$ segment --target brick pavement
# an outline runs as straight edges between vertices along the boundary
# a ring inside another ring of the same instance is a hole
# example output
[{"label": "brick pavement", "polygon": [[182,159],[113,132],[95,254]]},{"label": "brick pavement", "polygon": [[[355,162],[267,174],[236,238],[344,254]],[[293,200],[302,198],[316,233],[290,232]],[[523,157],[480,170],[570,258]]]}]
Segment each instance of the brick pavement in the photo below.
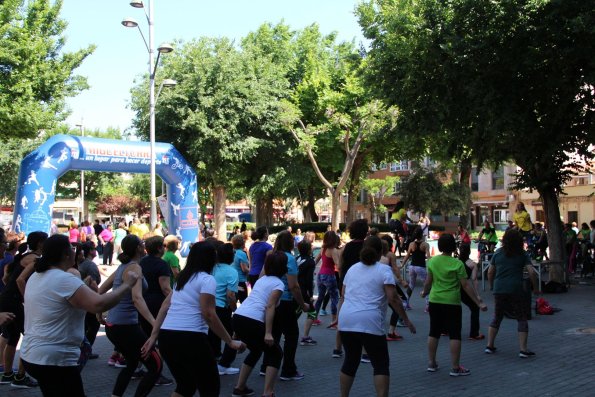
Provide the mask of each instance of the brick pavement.
[{"label": "brick pavement", "polygon": [[[405,341],[389,342],[391,362],[391,396],[542,396],[594,396],[595,392],[590,385],[595,364],[592,356],[595,351],[595,335],[576,333],[577,328],[595,327],[594,284],[574,285],[569,294],[545,295],[552,305],[564,309],[552,316],[536,316],[530,323],[529,347],[538,354],[535,359],[519,359],[516,332],[516,321],[504,319],[496,344],[499,353],[492,355],[483,354],[484,341],[463,341],[461,363],[473,371],[469,377],[451,378],[448,374],[449,361],[448,338],[442,337],[437,358],[441,368],[437,373],[426,373],[426,338],[429,326],[428,316],[423,311],[423,301],[417,296],[412,300],[413,310],[408,313],[418,329],[417,335],[410,335],[406,329],[399,329],[405,337]],[[279,396],[309,397],[315,395],[338,396],[339,392],[338,376],[342,360],[330,358],[335,333],[322,326],[313,328],[311,336],[320,343],[315,347],[299,347],[297,355],[298,368],[306,374],[305,380],[294,382],[279,382],[276,391]],[[82,374],[88,397],[109,396],[118,370],[105,365],[111,346],[102,333],[96,341],[96,350],[101,356],[99,360],[90,361]],[[352,396],[374,396],[371,364],[361,364],[352,391]],[[0,385],[0,397],[28,397],[42,395],[38,390],[18,390]],[[221,380],[221,396],[230,396],[236,376],[223,376]],[[490,293],[484,292],[484,298],[488,303],[490,311],[481,314],[481,331],[486,333],[492,307]],[[248,385],[258,391],[262,391],[263,378],[253,373]],[[150,396],[169,396],[175,387],[155,387]],[[468,310],[463,306],[463,333],[468,330]],[[133,396],[137,381],[131,381],[125,396]],[[240,365],[243,356],[239,356],[234,365]],[[321,317],[324,323],[329,323],[330,317]]]}]

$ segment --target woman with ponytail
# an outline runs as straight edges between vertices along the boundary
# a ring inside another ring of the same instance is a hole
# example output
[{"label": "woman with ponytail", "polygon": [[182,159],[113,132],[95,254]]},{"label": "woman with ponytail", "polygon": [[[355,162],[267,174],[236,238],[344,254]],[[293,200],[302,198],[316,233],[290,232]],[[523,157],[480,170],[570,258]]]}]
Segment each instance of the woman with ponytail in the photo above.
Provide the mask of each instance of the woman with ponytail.
[{"label": "woman with ponytail", "polygon": [[139,322],[139,313],[153,328],[155,321],[143,297],[143,291],[149,288],[146,280],[141,276],[132,283],[130,279],[131,272],[137,274],[142,275],[142,270],[139,264],[141,258],[146,254],[144,243],[138,236],[131,234],[123,239],[121,243],[122,253],[117,257],[121,264],[116,270],[99,288],[99,293],[104,293],[112,288],[117,288],[125,283],[131,283],[132,287],[131,291],[126,292],[121,300],[108,314],[106,323],[102,317],[100,321],[106,324],[106,335],[115,347],[124,357],[126,361],[126,366],[119,374],[112,392],[113,396],[122,397],[140,360],[147,369],[147,374],[142,378],[137,388],[135,396],[147,396],[153,388],[161,373],[162,367],[162,361],[158,353],[153,350],[145,358],[141,357],[141,348],[149,338],[142,329]]},{"label": "woman with ponytail", "polygon": [[85,396],[78,364],[81,342],[84,337],[84,320],[86,311],[97,313],[113,307],[132,287],[138,279],[138,273],[129,273],[126,282],[109,294],[99,295],[88,287],[80,278],[69,272],[75,264],[75,252],[66,236],[57,234],[48,238],[43,245],[42,256],[33,263],[35,272],[28,280],[24,298],[25,326],[25,334],[21,347],[21,357],[27,372],[37,379],[43,396],[60,396],[81,397]]}]

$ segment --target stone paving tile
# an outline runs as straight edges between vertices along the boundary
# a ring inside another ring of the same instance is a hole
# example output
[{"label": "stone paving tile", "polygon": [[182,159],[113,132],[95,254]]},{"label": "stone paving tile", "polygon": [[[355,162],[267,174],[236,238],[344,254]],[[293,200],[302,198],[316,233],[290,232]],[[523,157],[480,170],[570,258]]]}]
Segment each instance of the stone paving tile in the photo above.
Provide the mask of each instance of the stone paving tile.
[{"label": "stone paving tile", "polygon": [[[412,336],[406,328],[399,328],[405,339],[398,342],[389,342],[391,365],[391,379],[390,396],[543,396],[593,396],[592,375],[595,369],[595,335],[575,333],[576,328],[595,327],[595,287],[591,284],[574,286],[568,294],[545,295],[552,305],[564,309],[552,316],[538,316],[530,321],[529,347],[538,354],[534,359],[519,359],[515,320],[504,319],[496,344],[498,351],[495,355],[484,354],[485,341],[463,340],[461,362],[473,372],[468,377],[452,378],[448,376],[449,364],[448,338],[441,338],[437,358],[442,369],[435,373],[426,372],[426,342],[429,325],[427,314],[423,313],[423,301],[416,295],[413,300],[414,309],[408,313],[417,327],[418,333]],[[298,368],[307,375],[303,381],[279,382],[276,389],[278,396],[306,397],[339,395],[338,375],[343,360],[330,357],[334,344],[335,333],[322,326],[312,328],[311,336],[319,342],[318,346],[298,347],[297,358]],[[83,379],[88,397],[110,397],[118,370],[105,365],[112,347],[102,333],[97,340],[95,350],[101,358],[89,362],[83,373]],[[352,391],[352,397],[374,396],[371,364],[361,364]],[[36,397],[41,395],[38,389],[20,390],[0,385],[0,397]],[[489,311],[481,314],[481,331],[487,334],[487,326],[491,317],[492,297],[485,291],[484,300],[488,303]],[[230,396],[237,376],[222,376],[221,381],[221,396]],[[258,392],[262,391],[264,378],[253,372],[248,384]],[[150,396],[169,396],[175,386],[155,387]],[[463,305],[463,336],[468,330],[469,312]],[[133,396],[138,381],[132,380],[125,395]],[[240,366],[244,355],[239,355],[233,366]],[[324,324],[330,323],[330,316],[321,318]],[[163,374],[170,376],[166,368]]]}]

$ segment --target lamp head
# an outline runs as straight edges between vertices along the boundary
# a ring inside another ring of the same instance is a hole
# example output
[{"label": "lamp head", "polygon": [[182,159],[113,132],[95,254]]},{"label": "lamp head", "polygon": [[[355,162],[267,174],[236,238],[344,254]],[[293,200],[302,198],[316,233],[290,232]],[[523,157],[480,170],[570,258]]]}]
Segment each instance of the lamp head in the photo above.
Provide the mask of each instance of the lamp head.
[{"label": "lamp head", "polygon": [[135,8],[144,8],[144,5],[142,1],[140,0],[133,0],[131,1],[130,2],[130,6],[134,7]]},{"label": "lamp head", "polygon": [[172,79],[164,79],[162,83],[163,86],[166,87],[172,87],[177,85],[177,81]]},{"label": "lamp head", "polygon": [[123,26],[127,27],[131,27],[133,28],[138,26],[138,22],[137,22],[132,18],[126,17],[128,18],[123,19],[121,23]]},{"label": "lamp head", "polygon": [[157,48],[158,52],[163,54],[165,53],[169,53],[174,51],[174,49],[172,45],[168,43],[163,43]]}]

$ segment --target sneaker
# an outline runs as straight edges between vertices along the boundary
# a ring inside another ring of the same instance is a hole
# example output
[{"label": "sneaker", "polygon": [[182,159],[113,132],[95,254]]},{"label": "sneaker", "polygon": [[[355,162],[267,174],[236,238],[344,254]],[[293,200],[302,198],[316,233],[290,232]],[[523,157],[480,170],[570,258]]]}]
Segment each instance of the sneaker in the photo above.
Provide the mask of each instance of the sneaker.
[{"label": "sneaker", "polygon": [[424,309],[424,313],[429,313],[429,307],[427,304]]},{"label": "sneaker", "polygon": [[406,309],[404,310],[410,311],[408,310],[412,310],[412,308],[410,304],[408,303],[406,303],[404,308]]},{"label": "sneaker", "polygon": [[395,333],[389,333],[386,338],[388,342],[389,341],[399,341],[403,340],[403,338],[402,336]]},{"label": "sneaker", "polygon": [[88,358],[89,359],[93,360],[94,359],[98,359],[99,357],[99,355],[95,353],[91,353]]},{"label": "sneaker", "polygon": [[36,381],[25,375],[20,379],[18,379],[16,375],[15,375],[14,379],[11,384],[12,387],[19,388],[31,388],[36,387],[39,385]]},{"label": "sneaker", "polygon": [[470,375],[470,370],[463,367],[464,366],[459,366],[458,368],[454,368],[450,371],[449,375],[454,377],[461,376],[465,376]]},{"label": "sneaker", "polygon": [[492,347],[486,346],[485,350],[483,351],[487,354],[493,354],[495,353],[497,349],[494,347]]},{"label": "sneaker", "polygon": [[341,358],[343,355],[343,351],[341,350],[334,349],[332,355],[333,358]]},{"label": "sneaker", "polygon": [[427,371],[428,372],[437,372],[439,368],[438,364],[436,363],[437,364],[429,365],[428,364]]},{"label": "sneaker", "polygon": [[304,374],[297,371],[292,375],[281,374],[279,378],[283,381],[295,381],[304,379]]},{"label": "sneaker", "polygon": [[336,330],[337,328],[337,322],[332,322],[331,324],[327,326],[327,329]]},{"label": "sneaker", "polygon": [[362,354],[360,361],[363,363],[370,363],[371,361],[368,355],[369,354]]},{"label": "sneaker", "polygon": [[313,346],[317,345],[317,342],[310,337],[309,336],[307,337],[301,338],[300,343],[301,346]]},{"label": "sneaker", "polygon": [[407,326],[402,319],[399,319],[396,326],[399,327],[407,327]]},{"label": "sneaker", "polygon": [[325,310],[320,310],[319,315],[320,316],[327,316],[328,314],[329,313]]},{"label": "sneaker", "polygon": [[247,387],[246,387],[243,389],[234,388],[232,393],[232,397],[243,397],[250,396],[254,395],[254,390],[251,389]]},{"label": "sneaker", "polygon": [[319,326],[321,324],[321,320],[317,319],[313,321],[312,326]]},{"label": "sneaker", "polygon": [[467,339],[472,340],[478,341],[479,340],[483,340],[485,339],[485,335],[481,334],[476,335],[478,336],[471,336]]},{"label": "sneaker", "polygon": [[108,360],[107,362],[108,366],[115,366],[116,363],[119,357],[116,355],[112,355]]},{"label": "sneaker", "polygon": [[141,367],[141,369],[136,370],[131,377],[131,379],[140,379],[144,377],[147,373],[148,372],[144,371]]},{"label": "sneaker", "polygon": [[161,375],[155,383],[155,386],[166,386],[171,385],[173,384],[173,380],[168,378]]},{"label": "sneaker", "polygon": [[218,369],[219,375],[234,375],[239,373],[240,372],[239,368],[229,367],[224,367],[220,365],[217,365]]},{"label": "sneaker", "polygon": [[1,378],[0,379],[0,384],[11,384],[13,381],[15,376],[14,373],[14,372],[7,375],[8,374],[3,374]]},{"label": "sneaker", "polygon": [[114,366],[117,368],[124,368],[127,366],[126,362],[127,361],[123,358],[120,357],[116,359],[115,362]]},{"label": "sneaker", "polygon": [[519,357],[522,358],[530,358],[535,356],[535,353],[527,350],[528,351],[520,351],[519,353]]},{"label": "sneaker", "polygon": [[262,370],[259,371],[259,376],[266,376],[266,372]]}]

